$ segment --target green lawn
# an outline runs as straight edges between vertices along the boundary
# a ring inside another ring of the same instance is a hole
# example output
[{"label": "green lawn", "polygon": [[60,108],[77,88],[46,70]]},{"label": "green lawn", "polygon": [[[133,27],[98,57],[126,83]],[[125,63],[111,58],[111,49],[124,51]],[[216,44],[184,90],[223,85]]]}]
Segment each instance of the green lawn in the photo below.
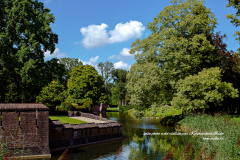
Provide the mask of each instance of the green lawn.
[{"label": "green lawn", "polygon": [[[83,121],[71,118],[67,117],[59,116],[50,116],[48,117],[52,120],[58,120],[62,123],[76,124],[87,123],[89,123],[84,121]],[[20,118],[19,116],[19,120],[20,122]],[[2,116],[1,117],[2,119]]]},{"label": "green lawn", "polygon": [[117,107],[115,108],[107,108],[108,111],[119,111],[119,108]]},{"label": "green lawn", "polygon": [[84,121],[83,121],[71,118],[62,116],[50,116],[48,117],[52,120],[58,120],[62,123],[76,124],[85,123],[89,123]]}]

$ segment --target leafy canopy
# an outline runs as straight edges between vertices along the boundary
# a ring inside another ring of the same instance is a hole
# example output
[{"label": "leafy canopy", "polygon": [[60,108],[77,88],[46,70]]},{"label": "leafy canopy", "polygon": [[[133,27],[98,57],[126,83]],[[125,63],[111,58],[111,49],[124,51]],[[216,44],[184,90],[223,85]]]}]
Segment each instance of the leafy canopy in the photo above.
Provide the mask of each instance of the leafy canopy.
[{"label": "leafy canopy", "polygon": [[137,53],[135,56],[136,63],[131,67],[130,72],[127,76],[128,85],[126,86],[131,96],[131,103],[148,107],[154,102],[157,102],[163,105],[169,104],[173,97],[173,94],[176,93],[176,84],[178,80],[183,79],[188,76],[196,74],[206,68],[213,67],[220,64],[220,58],[216,48],[213,44],[212,37],[213,31],[217,23],[215,16],[209,9],[205,7],[203,1],[191,0],[187,0],[183,2],[182,0],[171,0],[172,5],[166,6],[153,21],[148,24],[148,28],[153,33],[142,40],[138,39],[132,43],[130,53],[132,54]]},{"label": "leafy canopy", "polygon": [[96,104],[100,102],[105,102],[106,98],[106,91],[103,87],[104,81],[103,79],[98,73],[93,66],[87,65],[80,65],[72,68],[72,72],[70,74],[71,76],[67,84],[69,97],[68,95],[67,101],[73,103],[83,103],[87,100],[91,100],[93,104]]}]

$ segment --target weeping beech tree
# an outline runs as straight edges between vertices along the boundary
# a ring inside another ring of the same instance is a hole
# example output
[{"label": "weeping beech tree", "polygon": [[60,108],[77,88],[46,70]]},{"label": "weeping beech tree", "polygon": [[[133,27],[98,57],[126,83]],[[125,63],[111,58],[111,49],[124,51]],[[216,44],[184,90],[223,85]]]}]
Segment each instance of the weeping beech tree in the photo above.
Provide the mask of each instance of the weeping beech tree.
[{"label": "weeping beech tree", "polygon": [[[217,21],[213,13],[209,9],[205,7],[203,1],[191,0],[181,1],[183,0],[171,0],[172,5],[166,6],[153,21],[148,23],[148,28],[153,33],[149,36],[141,40],[139,39],[132,43],[130,53],[133,54],[136,52],[135,57],[136,63],[131,67],[130,71],[127,75],[127,83],[126,88],[131,97],[130,103],[133,104],[142,106],[142,108],[149,108],[155,102],[161,107],[169,108],[173,107],[177,107],[174,102],[177,98],[174,98],[179,91],[179,82],[189,76],[196,76],[205,69],[207,69],[221,65],[221,58],[217,48],[214,46],[214,42],[212,38],[214,28],[216,27]],[[200,106],[205,108],[209,107],[208,101],[205,101],[206,104]],[[236,93],[233,87],[230,87],[228,91]],[[225,93],[227,90],[222,89],[220,93]],[[236,97],[234,93],[229,96],[232,98]],[[185,92],[181,94],[189,94],[189,92]],[[185,110],[185,108],[180,106],[181,109]],[[191,97],[193,101],[195,97]]]}]

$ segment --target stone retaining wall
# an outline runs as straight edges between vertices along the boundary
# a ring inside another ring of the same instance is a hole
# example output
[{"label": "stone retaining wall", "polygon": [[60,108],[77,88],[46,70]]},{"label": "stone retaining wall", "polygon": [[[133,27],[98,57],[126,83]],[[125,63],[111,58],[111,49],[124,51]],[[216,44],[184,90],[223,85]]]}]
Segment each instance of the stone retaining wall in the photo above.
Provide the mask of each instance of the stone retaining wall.
[{"label": "stone retaining wall", "polygon": [[[81,145],[86,145],[95,142],[99,142],[104,140],[108,140],[116,138],[122,137],[122,126],[120,123],[107,120],[104,118],[99,118],[99,119],[108,121],[108,123],[100,124],[91,123],[85,124],[63,124],[58,120],[53,120],[53,121],[49,119],[49,143],[51,152],[53,151],[57,151],[65,149],[67,147],[71,147],[71,148],[75,146],[79,147]],[[81,115],[92,117],[92,115],[91,114],[81,113]],[[93,117],[97,119],[97,116]]]}]

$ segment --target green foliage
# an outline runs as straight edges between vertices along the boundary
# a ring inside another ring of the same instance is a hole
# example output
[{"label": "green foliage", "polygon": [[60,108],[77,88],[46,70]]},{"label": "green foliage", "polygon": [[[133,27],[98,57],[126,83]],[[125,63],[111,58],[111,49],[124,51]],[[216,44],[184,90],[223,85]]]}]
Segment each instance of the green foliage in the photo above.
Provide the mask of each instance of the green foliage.
[{"label": "green foliage", "polygon": [[88,111],[86,112],[91,112],[92,110],[93,103],[91,99],[86,99],[88,100],[85,100],[82,106],[84,108]]},{"label": "green foliage", "polygon": [[[228,4],[226,7],[235,7],[233,8],[237,9],[237,11],[235,15],[232,14],[228,15],[227,13],[226,17],[227,19],[231,19],[231,23],[235,26],[238,27],[240,24],[239,15],[240,17],[239,7],[240,9],[240,0],[228,0],[229,3]],[[238,36],[238,38],[236,38],[237,42],[238,40],[240,45],[240,33],[239,31],[235,31],[235,34],[232,36],[235,36],[233,37]],[[240,48],[238,48],[238,51],[240,51]]]},{"label": "green foliage", "polygon": [[102,76],[104,80],[105,85],[105,89],[107,89],[108,85],[108,84],[112,79],[112,72],[114,69],[113,63],[108,61],[104,62],[104,63],[102,62],[98,63],[97,67],[100,69]]},{"label": "green foliage", "polygon": [[81,65],[73,67],[72,71],[70,74],[71,76],[67,83],[68,88],[67,92],[68,90],[69,95],[66,101],[69,102],[73,103],[82,104],[88,99],[92,101],[92,104],[98,104],[100,100],[101,101],[104,101],[106,97],[102,94],[106,93],[105,89],[103,87],[104,82],[102,78],[95,69],[95,68],[89,65]]},{"label": "green foliage", "polygon": [[[222,101],[227,97],[236,97],[237,92],[229,85],[231,84],[224,83],[220,80],[211,83],[211,87],[207,87],[203,94],[201,92],[204,87],[194,88],[190,85],[192,80],[184,81],[185,77],[190,77],[197,74],[205,69],[222,65],[221,57],[218,51],[219,49],[212,38],[213,32],[217,24],[217,20],[214,15],[209,9],[205,7],[203,1],[191,0],[182,1],[178,0],[171,1],[172,5],[166,6],[153,21],[148,24],[148,28],[153,33],[142,40],[138,39],[132,43],[130,53],[135,55],[136,63],[131,66],[130,73],[127,74],[127,83],[126,87],[131,99],[129,104],[141,106],[147,109],[155,102],[161,109],[157,115],[172,109],[178,110],[188,108],[184,105],[192,106],[192,102],[197,103],[193,106],[207,107],[206,103],[209,102],[217,104]],[[186,93],[179,93],[179,82],[185,82],[182,90],[186,89]],[[214,72],[212,79],[216,76],[219,77],[220,72]],[[231,96],[224,96],[226,95],[225,91],[230,91]],[[152,107],[152,115],[158,111]],[[134,110],[142,114],[142,108]],[[188,95],[188,98],[184,98],[183,94]],[[188,92],[194,93],[194,96],[190,95]],[[228,89],[223,89],[226,85]],[[198,93],[200,97],[196,97]],[[216,90],[216,88],[221,90]]]},{"label": "green foliage", "polygon": [[[135,105],[143,105],[149,107],[153,102],[157,102],[162,98],[167,98],[167,92],[163,87],[166,82],[164,82],[160,74],[159,69],[156,63],[148,63],[148,62],[144,64],[140,64],[136,63],[131,66],[130,73],[127,74],[127,81],[128,83],[126,85],[127,91],[129,94],[131,98],[130,100],[130,104]],[[161,95],[159,92],[160,90],[162,93]]]},{"label": "green foliage", "polygon": [[41,92],[40,93],[36,98],[36,102],[46,104],[44,105],[51,106],[55,106],[61,104],[67,97],[67,91],[66,91],[64,86],[60,84],[59,84],[55,81],[50,82],[47,86],[43,87]]},{"label": "green foliage", "polygon": [[[50,25],[50,23],[54,23],[55,18],[52,13],[50,14],[50,9],[44,7],[43,3],[31,0],[26,1],[24,0],[17,0],[5,1],[6,0],[0,2],[1,3],[0,18],[0,46],[1,50],[0,57],[0,83],[1,101],[5,103],[5,94],[10,92],[10,102],[35,102],[36,98],[40,91],[46,84],[50,83],[52,79],[46,83],[45,77],[48,78],[45,73],[46,69],[44,63],[44,52],[48,51],[52,54],[55,49],[55,43],[58,43],[58,35],[52,32]],[[43,50],[40,49],[42,45]]]},{"label": "green foliage", "polygon": [[122,106],[119,106],[119,110],[129,110],[135,108],[136,108],[136,106],[130,105],[126,105]]},{"label": "green foliage", "polygon": [[67,102],[63,102],[62,101],[61,106],[62,111],[73,111],[77,109],[72,105],[72,103]]},{"label": "green foliage", "polygon": [[59,59],[58,63],[59,61],[59,63],[64,65],[65,70],[64,77],[65,84],[67,84],[67,81],[70,77],[70,73],[73,67],[80,65],[83,65],[83,63],[76,58],[65,58],[67,57]]},{"label": "green foliage", "polygon": [[205,69],[204,68],[202,72],[200,72],[196,75],[191,75],[187,77],[184,79],[179,80],[177,84],[177,92],[171,102],[171,105],[175,108],[181,108],[184,110],[189,110],[201,108],[209,108],[209,102],[213,102],[215,106],[221,106],[221,102],[223,101],[225,96],[226,97],[237,98],[238,96],[238,90],[233,88],[232,84],[230,83],[222,82],[221,80],[222,74],[221,76],[221,71],[218,67],[214,67],[216,68]]},{"label": "green foliage", "polygon": [[[211,158],[212,159],[239,159],[240,157],[239,151],[240,139],[239,135],[240,131],[240,124],[234,121],[232,121],[224,116],[217,114],[214,116],[204,114],[202,115],[190,115],[186,117],[181,121],[179,129],[183,132],[190,133],[221,133],[221,135],[215,135],[217,134],[203,136],[201,135],[195,135],[193,138],[193,146],[192,146],[195,150],[196,151],[195,155],[197,155],[192,159],[196,159],[201,153],[202,154],[202,157],[206,157],[210,155],[210,153],[215,152],[215,157]],[[205,140],[202,138],[222,138],[222,140]],[[204,147],[206,147],[206,151],[204,152],[200,153],[201,151]]]},{"label": "green foliage", "polygon": [[113,80],[114,80],[116,88],[115,86],[112,91],[112,95],[115,99],[112,100],[116,100],[116,98],[121,101],[126,99],[125,98],[127,93],[126,87],[125,89],[126,83],[127,78],[126,80],[127,71],[122,69],[115,69],[112,73]]}]

